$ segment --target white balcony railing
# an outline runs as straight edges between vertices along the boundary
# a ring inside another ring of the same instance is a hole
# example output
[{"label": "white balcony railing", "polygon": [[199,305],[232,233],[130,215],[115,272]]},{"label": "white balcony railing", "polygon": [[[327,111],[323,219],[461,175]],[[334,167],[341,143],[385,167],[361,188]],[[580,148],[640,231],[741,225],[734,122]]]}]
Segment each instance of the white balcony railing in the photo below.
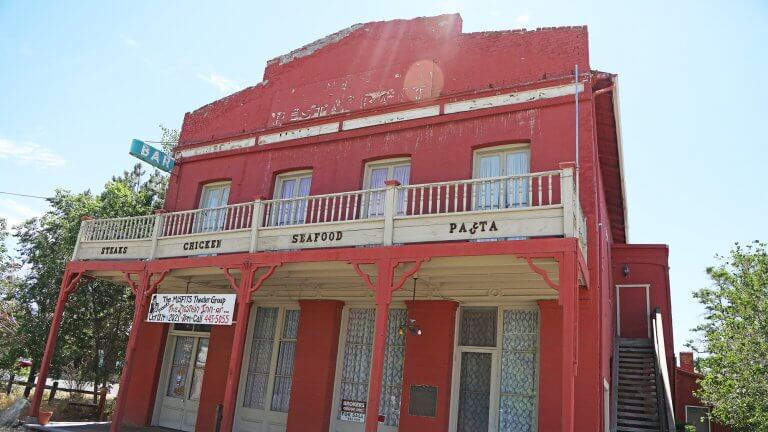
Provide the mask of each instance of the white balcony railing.
[{"label": "white balcony railing", "polygon": [[586,255],[586,223],[576,196],[573,169],[568,169],[510,176],[401,186],[394,184],[382,188],[287,199],[260,200],[214,208],[192,210],[146,216],[83,221],[73,259],[148,259],[216,253],[249,252],[327,247],[382,245],[436,241],[477,240],[562,236],[578,238],[582,250]]}]

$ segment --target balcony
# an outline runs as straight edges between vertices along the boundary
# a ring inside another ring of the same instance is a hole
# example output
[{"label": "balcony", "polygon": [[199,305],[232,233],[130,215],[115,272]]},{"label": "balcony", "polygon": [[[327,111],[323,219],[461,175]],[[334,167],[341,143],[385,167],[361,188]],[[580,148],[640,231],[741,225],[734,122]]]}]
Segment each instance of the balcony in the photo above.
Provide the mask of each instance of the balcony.
[{"label": "balcony", "polygon": [[82,223],[72,260],[154,259],[214,254],[363,246],[455,241],[486,241],[546,237],[578,237],[582,253],[586,255],[586,224],[577,197],[573,168],[559,170],[509,176],[412,185],[401,185],[390,181],[385,188],[355,191],[288,199],[259,200],[220,207],[124,218],[86,220]]}]

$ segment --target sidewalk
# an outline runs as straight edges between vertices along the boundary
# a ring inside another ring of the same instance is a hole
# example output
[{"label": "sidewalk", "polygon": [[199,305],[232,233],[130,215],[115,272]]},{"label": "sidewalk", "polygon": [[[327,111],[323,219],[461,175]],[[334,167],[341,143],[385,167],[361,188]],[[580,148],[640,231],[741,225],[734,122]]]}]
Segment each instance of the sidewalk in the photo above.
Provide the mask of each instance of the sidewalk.
[{"label": "sidewalk", "polygon": [[[52,422],[45,426],[30,424],[25,426],[27,431],[65,432],[109,432],[110,422]],[[172,431],[172,429],[154,426],[146,427],[136,427],[124,426],[120,429],[124,432],[163,432]]]}]

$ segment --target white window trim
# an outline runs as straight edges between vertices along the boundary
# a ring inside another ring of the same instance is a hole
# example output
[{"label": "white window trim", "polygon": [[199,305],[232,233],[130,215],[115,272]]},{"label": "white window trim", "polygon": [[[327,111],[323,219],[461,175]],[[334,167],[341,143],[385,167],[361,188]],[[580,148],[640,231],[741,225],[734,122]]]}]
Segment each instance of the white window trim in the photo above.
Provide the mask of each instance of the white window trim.
[{"label": "white window trim", "polygon": [[685,422],[689,424],[688,412],[688,408],[702,408],[706,409],[708,415],[707,416],[707,425],[709,432],[711,432],[712,428],[711,427],[711,417],[710,419],[711,412],[710,408],[707,406],[690,405],[686,405],[684,406],[685,412]]},{"label": "white window trim", "polygon": [[[490,403],[489,432],[498,432],[499,413],[498,408],[500,401],[501,358],[503,349],[503,316],[505,310],[524,310],[537,312],[538,322],[538,335],[536,353],[535,402],[533,430],[538,430],[538,424],[540,384],[541,369],[540,364],[541,336],[541,312],[537,306],[528,304],[511,304],[495,305],[479,302],[467,302],[460,305],[455,314],[453,355],[449,420],[449,431],[455,431],[457,427],[460,377],[460,360],[462,352],[486,352],[492,354],[491,390]],[[489,307],[487,306],[497,307],[496,347],[481,347],[459,346],[461,315],[460,307]]]},{"label": "white window trim", "polygon": [[[502,158],[508,154],[526,152],[529,154],[529,165],[528,170],[530,173],[530,145],[527,143],[519,143],[515,144],[510,144],[488,147],[475,150],[473,157],[473,167],[472,171],[474,179],[480,178],[480,159],[483,157],[498,155],[502,156]],[[506,169],[506,163],[501,163],[500,168],[502,172],[501,176],[508,175],[505,173]]]},{"label": "white window trim", "polygon": [[386,167],[388,170],[388,175],[386,180],[392,179],[392,175],[394,168],[407,165],[412,168],[411,157],[400,157],[398,158],[394,158],[372,161],[365,164],[363,187],[364,190],[371,189],[370,180],[372,170]]},{"label": "white window trim", "polygon": [[[313,170],[299,170],[297,171],[292,171],[279,174],[276,177],[275,186],[273,195],[274,199],[281,199],[283,190],[284,182],[288,180],[292,180],[294,179],[299,180],[305,178],[310,178],[310,182],[312,180]],[[300,181],[296,181],[296,192],[298,192]],[[311,184],[310,186],[310,196],[311,194]]]},{"label": "white window trim", "polygon": [[227,203],[224,203],[224,206],[228,205],[229,199],[229,195],[231,192],[231,181],[220,181],[216,182],[207,183],[203,184],[202,187],[198,204],[198,209],[202,209],[205,196],[207,190],[224,187],[225,186],[229,188]]},{"label": "white window trim", "polygon": [[[243,418],[253,419],[253,415],[248,415],[248,411],[260,413],[262,422],[266,424],[270,420],[265,417],[270,414],[287,417],[287,413],[280,411],[272,411],[271,408],[277,362],[282,334],[285,322],[285,310],[301,310],[297,302],[255,302],[251,305],[243,359],[241,366],[236,404],[235,419],[233,430],[237,429]],[[270,361],[269,374],[263,409],[244,407],[243,403],[245,394],[253,335],[255,328],[256,316],[258,307],[278,307],[278,319],[276,325]],[[299,312],[299,323],[301,323],[301,312]]]}]

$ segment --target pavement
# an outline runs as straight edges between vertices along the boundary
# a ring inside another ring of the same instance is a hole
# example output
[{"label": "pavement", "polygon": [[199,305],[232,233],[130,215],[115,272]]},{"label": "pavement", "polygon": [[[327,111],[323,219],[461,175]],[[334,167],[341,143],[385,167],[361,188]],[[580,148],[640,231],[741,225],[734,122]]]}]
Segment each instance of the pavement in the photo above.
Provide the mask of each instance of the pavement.
[{"label": "pavement", "polygon": [[[27,431],[63,432],[109,432],[110,422],[51,422],[44,426],[35,424],[29,424],[25,425]],[[123,426],[121,429],[122,432],[163,432],[174,431],[171,429],[155,426],[143,427]]]}]

